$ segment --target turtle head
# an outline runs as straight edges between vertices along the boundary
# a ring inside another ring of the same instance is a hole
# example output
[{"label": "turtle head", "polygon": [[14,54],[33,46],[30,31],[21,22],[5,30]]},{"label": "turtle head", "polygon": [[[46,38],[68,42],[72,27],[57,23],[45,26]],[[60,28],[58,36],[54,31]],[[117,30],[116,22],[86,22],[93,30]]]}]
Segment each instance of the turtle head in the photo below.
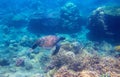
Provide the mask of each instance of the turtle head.
[{"label": "turtle head", "polygon": [[65,40],[65,37],[60,37],[59,40]]}]

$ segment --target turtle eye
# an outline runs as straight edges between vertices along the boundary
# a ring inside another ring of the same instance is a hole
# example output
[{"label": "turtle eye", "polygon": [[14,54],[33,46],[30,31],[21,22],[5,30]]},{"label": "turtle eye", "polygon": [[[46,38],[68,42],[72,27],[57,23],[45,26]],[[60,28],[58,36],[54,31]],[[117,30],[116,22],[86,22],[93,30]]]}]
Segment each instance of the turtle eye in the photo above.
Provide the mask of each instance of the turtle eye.
[{"label": "turtle eye", "polygon": [[60,37],[60,40],[65,40],[65,37]]}]

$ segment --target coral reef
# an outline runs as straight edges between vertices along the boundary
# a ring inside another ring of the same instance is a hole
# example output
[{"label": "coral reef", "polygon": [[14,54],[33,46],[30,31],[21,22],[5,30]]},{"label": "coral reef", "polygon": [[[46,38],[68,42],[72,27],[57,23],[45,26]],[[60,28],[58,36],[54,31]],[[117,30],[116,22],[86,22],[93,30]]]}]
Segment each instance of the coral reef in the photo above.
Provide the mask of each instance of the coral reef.
[{"label": "coral reef", "polygon": [[[61,22],[62,24],[61,24],[63,28],[63,31],[65,29],[65,31],[76,32],[81,30],[81,24],[83,23],[83,20],[82,17],[80,15],[78,7],[74,3],[69,2],[65,4],[64,6],[61,8],[61,10],[60,10],[60,18],[61,18]],[[82,21],[82,22],[81,21]],[[81,23],[80,23],[81,22]]]},{"label": "coral reef", "polygon": [[[88,29],[90,29],[90,31],[88,35],[88,37],[90,40],[97,41],[103,41],[103,40],[114,44],[118,44],[120,42],[118,38],[120,37],[119,35],[120,31],[119,29],[120,27],[117,25],[120,25],[120,15],[119,17],[120,10],[119,12],[120,7],[118,6],[102,6],[104,7],[100,7],[95,10],[90,17],[89,22]],[[100,38],[97,38],[98,37]]]},{"label": "coral reef", "polygon": [[54,75],[53,77],[77,77],[75,73],[71,71],[70,71],[65,67],[61,67]]},{"label": "coral reef", "polygon": [[[74,45],[73,47],[68,45],[67,44],[68,48],[67,46],[66,48],[66,44],[62,46],[65,46],[61,48],[59,53],[55,56],[53,56],[52,60],[48,68],[50,68],[47,70],[51,70],[57,68],[55,69],[59,71],[57,72],[55,72],[54,76],[57,77],[63,77],[65,76],[70,77],[68,76],[73,77],[98,77],[106,74],[110,75],[110,76],[118,75],[118,77],[119,77],[119,73],[120,71],[119,72],[120,67],[119,66],[120,60],[115,58],[114,56],[113,58],[111,54],[108,54],[112,48],[110,49],[108,48],[112,47],[110,45],[105,43],[104,41],[102,45],[106,45],[106,47],[102,47],[98,50],[104,51],[104,54],[106,53],[107,55],[101,55],[101,52],[100,51],[96,51],[91,48],[92,47],[95,45],[89,45],[85,48],[83,48],[85,49],[78,51],[82,53],[74,54],[74,50],[70,51],[69,48],[72,49],[73,49]],[[74,71],[74,74],[72,71],[72,73],[68,70]],[[113,71],[115,74],[113,75]],[[59,70],[63,69],[62,70],[62,71]],[[101,47],[101,44],[99,44],[100,45]],[[63,67],[64,66],[66,67]]]},{"label": "coral reef", "polygon": [[90,71],[86,70],[88,71],[84,70],[80,72],[75,72],[71,70],[69,70],[65,67],[61,67],[54,75],[53,77],[99,77],[99,73],[98,75],[95,71]]},{"label": "coral reef", "polygon": [[74,42],[70,42],[72,43],[67,42],[63,44],[61,48],[65,50],[66,51],[70,51],[75,53],[75,54],[79,53],[79,51],[83,48],[85,47],[82,45],[83,44],[76,41]]},{"label": "coral reef", "polygon": [[[106,76],[115,77],[119,77],[120,76],[119,71],[120,73],[119,69],[120,69],[119,65],[119,61],[116,60],[116,59],[109,57],[105,58],[107,57],[102,58],[101,60],[93,59],[91,60],[93,61],[89,60],[87,62],[85,58],[84,61],[85,59],[84,64],[85,65],[82,71],[78,70],[80,71],[74,72],[76,71],[72,72],[68,69],[70,67],[68,67],[64,68],[66,67],[61,67],[54,75],[54,77],[65,77],[63,76],[70,77],[68,76],[73,77],[95,77]],[[99,61],[100,62],[95,62],[95,61]],[[88,60],[88,57],[87,58]],[[91,64],[88,64],[89,63]]]},{"label": "coral reef", "polygon": [[[6,56],[7,57],[11,57],[6,61],[10,62],[10,64],[5,66],[9,68],[8,69],[9,74],[6,74],[12,76],[11,75],[11,73],[15,73],[15,76],[21,75],[16,73],[18,72],[16,71],[23,71],[23,70],[27,72],[27,71],[31,72],[34,71],[32,74],[34,73],[34,75],[29,74],[31,75],[26,74],[26,76],[42,76],[44,71],[46,77],[65,77],[63,76],[72,77],[94,77],[106,75],[106,74],[115,77],[113,76],[119,77],[119,73],[120,65],[119,67],[120,59],[119,54],[117,53],[110,53],[115,50],[113,50],[113,46],[110,44],[106,42],[98,43],[95,42],[95,43],[88,41],[84,43],[84,42],[75,41],[67,40],[60,44],[62,45],[58,54],[53,56],[49,55],[53,52],[48,51],[50,50],[46,50],[39,48],[38,47],[35,51],[35,53],[31,53],[32,58],[30,59],[26,56],[25,55],[25,50],[26,52],[28,48],[34,39],[29,39],[29,36],[23,36],[23,37],[20,41],[12,40],[8,41],[10,42],[5,42],[7,43],[6,46],[8,46],[6,50],[3,51],[9,52],[8,51],[12,53],[4,53]],[[4,76],[6,73],[3,71],[5,70],[1,70]],[[23,66],[24,64],[24,67],[17,67],[19,66]],[[24,48],[24,50],[21,50],[21,48]],[[1,58],[0,64],[1,62],[3,63]],[[2,68],[3,69],[3,66],[1,64]],[[4,54],[2,53],[4,52],[0,52],[0,53]],[[2,47],[4,47],[3,45]],[[1,57],[2,59],[2,56]],[[12,66],[9,66],[10,65]]]},{"label": "coral reef", "polygon": [[54,67],[52,66],[60,68],[62,65],[66,65],[70,63],[71,63],[74,58],[74,53],[70,52],[65,53],[66,52],[62,52],[66,54],[63,54],[61,53],[57,55],[52,57],[52,62],[51,60],[50,68],[51,66]]},{"label": "coral reef", "polygon": [[84,70],[80,72],[79,72],[77,77],[99,77],[99,74],[97,72],[93,71]]},{"label": "coral reef", "polygon": [[[55,32],[60,33],[67,33],[69,34],[73,32],[74,33],[81,31],[81,27],[84,23],[84,19],[80,16],[79,10],[75,4],[71,2],[72,3],[67,3],[62,7],[59,9],[61,11],[56,10],[58,11],[54,11],[55,14],[55,15],[45,15],[44,17],[43,13],[40,17],[38,13],[38,16],[32,18],[31,16],[31,18],[28,26],[28,30],[36,34],[40,33],[45,34],[50,34],[50,32],[53,33],[57,33]],[[50,14],[53,13],[51,10],[50,13]],[[57,14],[57,16],[54,16],[56,15]],[[48,31],[45,30],[47,29]]]},{"label": "coral reef", "polygon": [[[120,35],[120,7],[118,6],[105,6],[99,7],[93,11],[89,18],[89,22],[87,24],[87,19],[86,19],[89,15],[91,13],[87,13],[88,12],[92,11],[93,8],[96,8],[96,6],[91,9],[86,9],[82,8],[87,5],[79,5],[80,3],[76,3],[75,0],[71,0],[71,2],[68,1],[70,0],[56,0],[52,1],[48,0],[15,0],[14,1],[10,0],[3,0],[3,4],[0,3],[0,59],[0,77],[120,77],[120,45],[119,47],[120,39],[119,41]],[[42,36],[44,36],[47,34],[54,34],[58,36],[62,36],[66,38],[63,42],[59,42],[61,43],[61,47],[59,51],[56,55],[51,55],[54,49],[48,50],[38,47],[32,52],[28,55],[27,54],[28,51],[35,41],[37,39]],[[87,14],[81,14],[86,10],[88,11],[85,13]],[[10,5],[15,1],[16,1],[14,5]],[[87,39],[86,35],[88,33],[88,37]],[[89,28],[90,31],[89,34],[88,31]],[[87,4],[87,1],[84,3]],[[57,3],[60,2],[61,4]],[[49,3],[49,5],[46,4]],[[85,28],[88,27],[87,29]]]}]

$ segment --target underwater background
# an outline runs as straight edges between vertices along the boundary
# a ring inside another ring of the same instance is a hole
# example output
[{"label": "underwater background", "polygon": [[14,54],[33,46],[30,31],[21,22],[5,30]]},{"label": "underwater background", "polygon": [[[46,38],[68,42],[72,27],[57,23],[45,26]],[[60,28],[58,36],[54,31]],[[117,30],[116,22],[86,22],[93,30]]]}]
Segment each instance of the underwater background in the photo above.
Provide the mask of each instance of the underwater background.
[{"label": "underwater background", "polygon": [[[120,0],[0,0],[0,77],[120,77]],[[37,47],[30,55],[29,58],[26,54],[28,50],[32,47],[36,40],[42,37],[49,36],[47,35],[51,35],[59,37],[65,37],[66,39],[60,42],[61,46],[59,52],[55,55],[51,55],[55,48],[47,49],[41,47]]]}]

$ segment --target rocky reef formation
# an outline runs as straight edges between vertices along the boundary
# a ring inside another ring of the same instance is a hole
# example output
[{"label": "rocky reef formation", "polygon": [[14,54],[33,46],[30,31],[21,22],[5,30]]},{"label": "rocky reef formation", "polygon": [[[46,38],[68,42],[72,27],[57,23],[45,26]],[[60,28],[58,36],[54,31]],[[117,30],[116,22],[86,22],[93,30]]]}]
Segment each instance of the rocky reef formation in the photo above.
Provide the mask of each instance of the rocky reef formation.
[{"label": "rocky reef formation", "polygon": [[[78,51],[80,52],[76,54],[73,52],[71,52],[77,49],[72,49],[74,50],[70,51],[72,47],[71,45],[71,48],[68,44],[67,47],[68,47],[66,51],[66,45],[64,44],[62,48],[61,48],[59,53],[55,56],[53,56],[51,61],[48,67],[48,70],[57,70],[56,72],[52,73],[53,74],[49,76],[51,77],[92,77],[109,76],[114,77],[114,76],[118,77],[120,76],[119,72],[120,74],[119,68],[120,70],[119,62],[120,64],[120,60],[115,57],[115,53],[113,54],[108,54],[111,53],[111,50],[115,51],[111,48],[111,49],[108,48],[109,44],[104,43],[104,48],[102,47],[99,49],[97,51],[95,47],[94,49],[94,45],[91,45],[94,43],[89,43],[89,45],[88,45],[83,49]],[[81,45],[79,48],[83,48]],[[74,46],[76,44],[73,44],[73,48]],[[120,58],[119,56],[118,58]],[[48,72],[49,74],[49,71]]]},{"label": "rocky reef formation", "polygon": [[[27,1],[24,3],[28,6],[27,7],[23,6],[23,8],[19,10],[20,7],[19,6],[23,4],[18,4],[18,7],[14,8],[15,6],[14,5],[10,7],[8,6],[6,6],[6,8],[7,10],[2,9],[0,13],[1,21],[0,19],[0,24],[5,25],[7,25],[9,27],[14,27],[16,29],[20,29],[26,27],[29,31],[38,35],[41,34],[47,34],[64,33],[68,33],[68,34],[80,32],[81,30],[81,26],[85,25],[85,21],[82,16],[80,12],[80,10],[78,6],[74,3],[65,1],[67,3],[65,3],[59,7],[57,6],[56,8],[50,7],[49,6],[45,4],[44,6],[44,2],[41,1],[37,1],[29,0],[31,1]],[[48,10],[43,10],[47,8],[46,7],[48,7],[47,9]],[[11,9],[11,7],[13,8],[15,9]],[[14,1],[9,1],[12,2]],[[28,2],[29,4],[26,3]],[[57,3],[52,3],[55,4]],[[7,11],[10,10],[12,11]],[[8,3],[7,5],[9,5]],[[46,30],[47,28],[47,32]],[[46,3],[47,1],[45,2]]]},{"label": "rocky reef formation", "polygon": [[102,41],[104,40],[108,42],[113,43],[115,44],[120,43],[119,39],[120,35],[119,36],[120,30],[120,21],[119,23],[120,19],[120,6],[103,6],[105,7],[100,7],[93,11],[92,15],[90,17],[88,29],[89,27],[90,31],[88,35],[88,37],[90,40],[97,41]]},{"label": "rocky reef formation", "polygon": [[90,71],[86,70],[79,72],[75,72],[66,68],[67,67],[61,67],[54,75],[53,77],[99,77],[99,75],[94,71]]},{"label": "rocky reef formation", "polygon": [[62,30],[68,33],[67,31],[70,31],[71,33],[75,32],[79,32],[81,30],[81,26],[84,22],[81,16],[80,15],[80,11],[78,7],[76,7],[78,6],[73,3],[69,2],[67,3],[61,8],[60,12],[60,16],[61,22],[60,21],[62,29]]},{"label": "rocky reef formation", "polygon": [[[32,3],[34,4],[29,3],[29,6],[21,10],[20,12],[16,11],[17,9],[13,12],[5,12],[7,11],[2,12],[0,11],[0,45],[0,77],[120,77],[120,47],[119,45],[114,47],[113,45],[108,43],[108,42],[113,43],[119,43],[120,31],[120,21],[119,23],[120,17],[120,7],[118,6],[109,6],[101,7],[95,10],[90,17],[88,28],[89,30],[90,28],[90,32],[88,35],[89,39],[93,40],[94,41],[101,41],[106,40],[103,42],[94,42],[90,41],[86,38],[85,31],[87,34],[86,29],[82,32],[80,32],[83,24],[84,24],[84,19],[81,17],[80,12],[81,9],[78,8],[77,5],[71,2],[68,2],[61,7],[54,9],[43,10],[50,6],[44,5],[46,6],[40,5],[46,0],[38,0],[36,3],[35,0],[30,0],[34,2]],[[37,39],[41,36],[44,36],[44,34],[54,34],[54,33],[59,36],[63,36],[67,39],[62,42],[61,43],[61,47],[59,53],[55,55],[51,55],[54,48],[51,50],[46,50],[38,47],[28,56],[26,52],[27,52],[34,42]],[[67,33],[70,35],[61,34],[57,34],[60,33]],[[39,36],[32,34],[34,33],[39,34],[37,35]],[[34,32],[30,33],[29,31]]]},{"label": "rocky reef formation", "polygon": [[[49,32],[54,33],[66,33],[70,34],[68,33],[73,33],[81,31],[81,27],[83,24],[84,23],[82,17],[81,18],[80,13],[78,7],[73,3],[67,3],[62,7],[58,9],[60,10],[57,10],[53,12],[54,11],[48,12],[50,13],[46,15],[42,14],[41,15],[37,17],[38,16],[34,17],[35,16],[31,17],[29,24],[28,30],[34,33],[40,33],[49,34]],[[47,28],[47,32],[46,30]]]},{"label": "rocky reef formation", "polygon": [[[0,64],[1,70],[0,69],[1,76],[5,76],[12,77],[17,76],[36,77],[38,76],[53,77],[91,77],[108,76],[119,77],[120,69],[119,63],[120,65],[120,58],[119,53],[115,52],[114,48],[111,44],[104,42],[100,44],[101,43],[94,43],[90,41],[86,41],[85,43],[77,41],[75,41],[67,40],[63,42],[59,52],[57,55],[51,56],[52,52],[51,52],[48,50],[46,50],[38,48],[33,52],[35,53],[31,53],[30,57],[27,57],[25,54],[29,46],[27,42],[28,40],[29,42],[31,40],[26,38],[29,36],[26,36],[20,41],[11,40],[9,44],[12,45],[10,47],[12,49],[9,49],[11,53],[5,53],[4,58],[1,54]],[[16,48],[19,50],[15,50],[14,47],[18,47]],[[25,43],[21,44],[21,42],[22,41]],[[16,42],[18,43],[17,46],[16,46]],[[8,44],[8,47],[6,48],[10,48]],[[2,54],[3,54],[3,52],[0,52]],[[25,39],[26,41],[26,42],[24,41]],[[7,68],[7,69],[4,68],[8,67]],[[14,76],[12,75],[13,73],[14,75]],[[28,43],[31,44],[30,42]],[[23,73],[24,71],[24,75]],[[14,45],[15,43],[15,46]],[[5,58],[6,57],[8,58]]]}]

